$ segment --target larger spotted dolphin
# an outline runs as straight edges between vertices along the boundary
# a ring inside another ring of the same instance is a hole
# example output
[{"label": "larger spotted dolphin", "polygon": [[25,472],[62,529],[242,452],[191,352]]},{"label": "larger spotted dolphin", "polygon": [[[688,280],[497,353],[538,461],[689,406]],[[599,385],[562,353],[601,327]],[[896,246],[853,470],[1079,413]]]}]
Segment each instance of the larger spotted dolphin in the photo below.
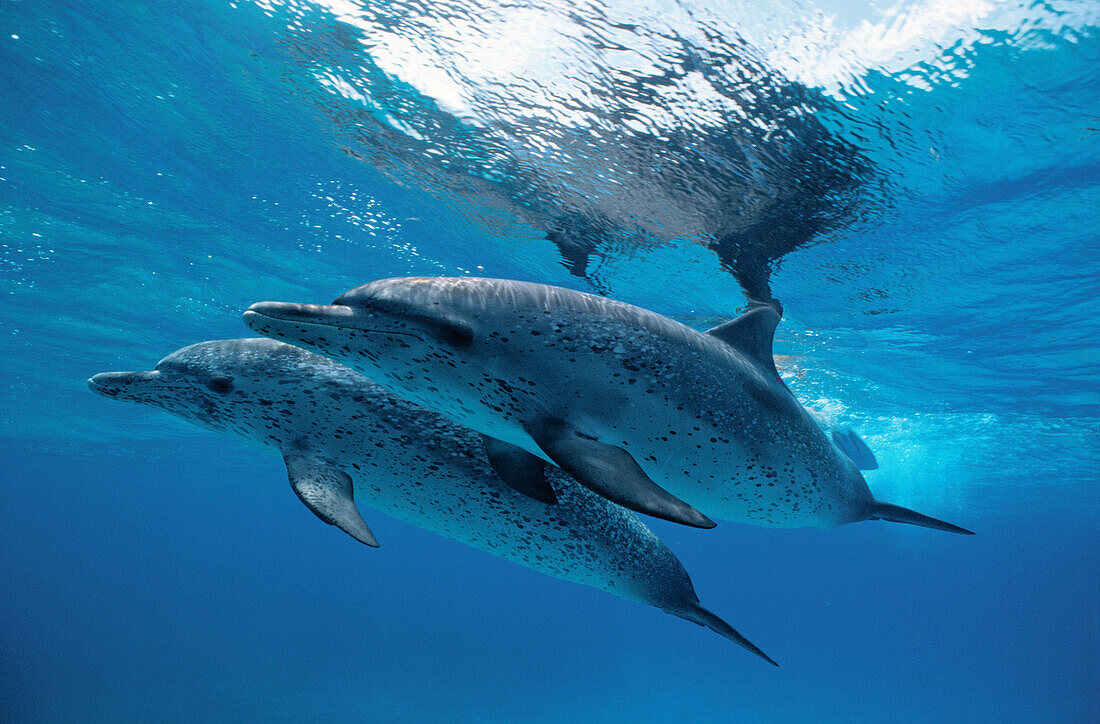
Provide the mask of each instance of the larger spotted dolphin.
[{"label": "larger spotted dolphin", "polygon": [[89,380],[90,389],[103,396],[156,406],[204,427],[277,449],[283,455],[294,492],[317,516],[370,546],[379,545],[355,505],[355,499],[400,519],[544,573],[601,589],[618,597],[644,603],[711,629],[768,661],[775,663],[722,619],[700,606],[690,578],[675,555],[635,516],[589,492],[557,470],[532,457],[527,462],[532,474],[542,474],[552,486],[557,505],[538,501],[514,491],[499,479],[487,461],[481,436],[434,413],[401,400],[352,370],[308,351],[266,338],[200,342],[165,357],[153,371],[99,373]]},{"label": "larger spotted dolphin", "polygon": [[[781,381],[773,362],[772,341],[779,314],[764,304],[704,334],[663,316],[632,305],[568,289],[517,281],[473,278],[398,278],[375,281],[347,292],[329,306],[260,302],[245,312],[245,323],[261,334],[302,345],[349,364],[402,397],[435,410],[498,440],[497,451],[515,446],[552,461],[595,492],[634,510],[698,527],[715,525],[699,510],[719,518],[777,527],[831,527],[868,519],[883,519],[968,534],[964,529],[874,498],[854,461],[832,442]],[[523,469],[510,470],[505,461],[498,466],[520,490],[533,486]]]}]

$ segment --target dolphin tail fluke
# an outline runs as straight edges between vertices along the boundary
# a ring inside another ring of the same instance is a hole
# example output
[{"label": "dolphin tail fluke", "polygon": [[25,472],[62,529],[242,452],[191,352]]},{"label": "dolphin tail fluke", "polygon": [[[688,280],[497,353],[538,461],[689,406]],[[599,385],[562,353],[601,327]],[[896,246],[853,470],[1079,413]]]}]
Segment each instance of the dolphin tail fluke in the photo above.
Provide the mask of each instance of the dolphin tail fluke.
[{"label": "dolphin tail fluke", "polygon": [[883,520],[926,527],[958,534],[973,535],[972,531],[960,527],[906,508],[876,500],[872,503],[870,513],[867,519],[872,520]]},{"label": "dolphin tail fluke", "polygon": [[725,621],[696,602],[686,608],[668,611],[675,615],[707,628],[729,639],[774,666],[778,666],[777,663]]}]

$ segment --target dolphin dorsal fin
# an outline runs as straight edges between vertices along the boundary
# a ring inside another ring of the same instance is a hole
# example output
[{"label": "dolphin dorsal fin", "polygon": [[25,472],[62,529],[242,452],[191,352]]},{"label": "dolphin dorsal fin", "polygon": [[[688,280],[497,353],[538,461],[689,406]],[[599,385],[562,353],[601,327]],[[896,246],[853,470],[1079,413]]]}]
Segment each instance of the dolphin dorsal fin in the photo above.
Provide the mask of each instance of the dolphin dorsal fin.
[{"label": "dolphin dorsal fin", "polygon": [[777,310],[769,304],[756,303],[739,317],[710,329],[705,333],[720,340],[770,371],[778,377],[772,352],[774,332],[781,318]]}]

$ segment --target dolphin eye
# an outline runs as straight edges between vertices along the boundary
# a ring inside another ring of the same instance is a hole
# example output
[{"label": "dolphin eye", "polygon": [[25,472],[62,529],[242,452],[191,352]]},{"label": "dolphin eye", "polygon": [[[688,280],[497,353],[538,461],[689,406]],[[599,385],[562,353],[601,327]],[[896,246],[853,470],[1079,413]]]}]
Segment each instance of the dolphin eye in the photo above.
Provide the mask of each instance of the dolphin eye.
[{"label": "dolphin eye", "polygon": [[210,378],[205,385],[212,391],[219,394],[228,394],[233,388],[233,378],[223,375],[219,375]]}]

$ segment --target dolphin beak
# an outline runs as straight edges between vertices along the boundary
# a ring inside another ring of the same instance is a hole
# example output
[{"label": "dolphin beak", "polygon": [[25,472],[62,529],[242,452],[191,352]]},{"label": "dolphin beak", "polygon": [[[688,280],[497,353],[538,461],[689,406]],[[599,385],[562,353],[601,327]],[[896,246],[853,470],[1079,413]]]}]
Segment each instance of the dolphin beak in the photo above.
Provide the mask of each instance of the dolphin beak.
[{"label": "dolphin beak", "polygon": [[143,383],[151,383],[159,377],[159,371],[122,371],[120,372],[105,372],[96,374],[87,381],[88,386],[91,391],[104,397],[115,397],[128,392],[133,392]]},{"label": "dolphin beak", "polygon": [[253,304],[244,313],[243,318],[246,325],[255,331],[264,332],[265,323],[272,321],[290,323],[335,326],[346,323],[356,314],[351,307],[340,305],[315,305],[265,301]]}]

